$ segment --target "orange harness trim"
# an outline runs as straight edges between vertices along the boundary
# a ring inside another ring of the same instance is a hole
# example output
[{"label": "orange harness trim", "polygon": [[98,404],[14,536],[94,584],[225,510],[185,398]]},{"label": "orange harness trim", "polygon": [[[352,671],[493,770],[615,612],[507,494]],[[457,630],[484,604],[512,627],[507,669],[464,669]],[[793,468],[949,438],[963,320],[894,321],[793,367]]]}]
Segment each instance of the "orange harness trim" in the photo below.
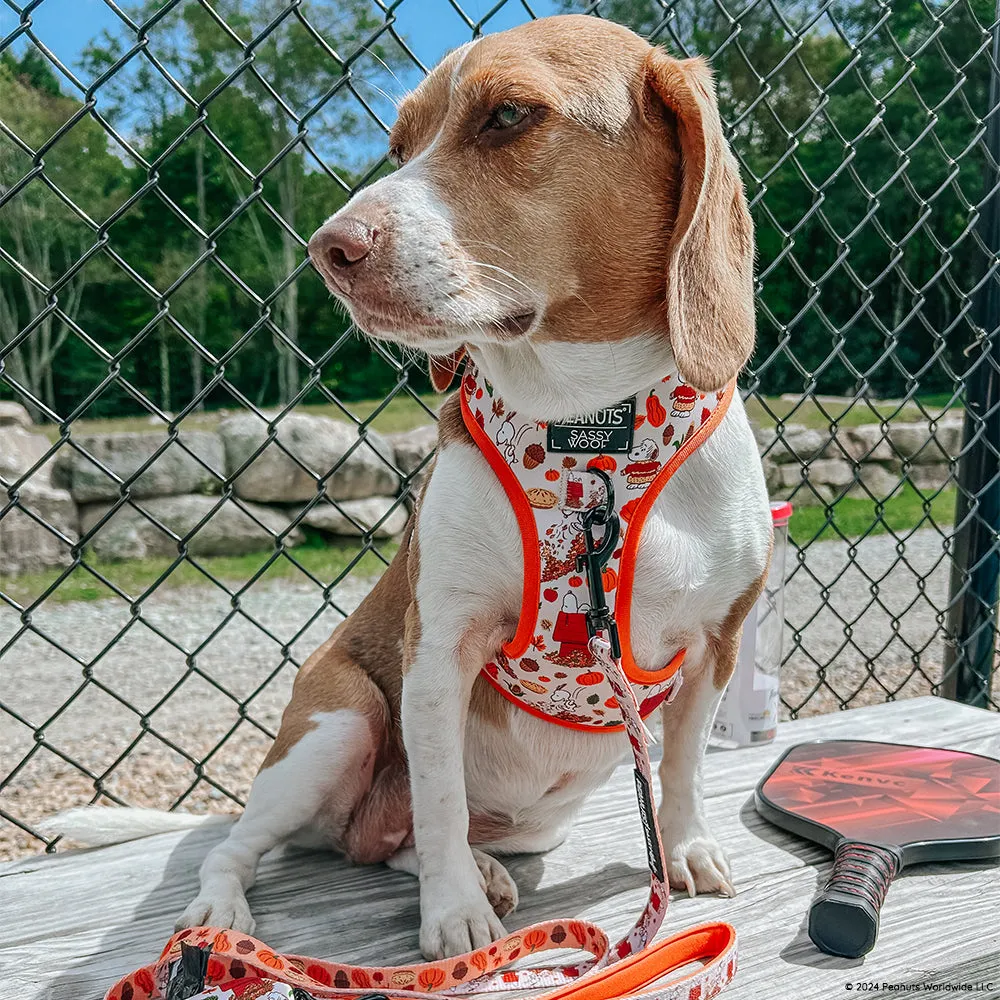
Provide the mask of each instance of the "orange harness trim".
[{"label": "orange harness trim", "polygon": [[[624,673],[637,688],[641,714],[645,718],[670,695],[686,652],[680,648],[661,669],[645,670],[635,662],[630,641],[631,607],[637,553],[644,524],[656,500],[682,463],[708,438],[725,415],[736,387],[733,382],[717,393],[699,393],[672,372],[635,397],[580,420],[550,425],[516,417],[470,360],[462,380],[460,401],[464,424],[501,483],[514,511],[521,539],[524,578],[520,614],[515,636],[484,669],[483,677],[504,696],[534,716],[584,731],[619,731],[622,727],[605,677],[589,669],[583,630],[584,583],[574,558],[585,551],[578,515],[603,497],[604,488],[587,468],[603,469],[615,478],[616,510],[622,521],[624,538],[605,571],[605,584],[619,628]],[[645,413],[637,412],[640,398],[645,402]],[[633,447],[638,434],[649,435]],[[670,455],[660,463],[661,451]]]}]

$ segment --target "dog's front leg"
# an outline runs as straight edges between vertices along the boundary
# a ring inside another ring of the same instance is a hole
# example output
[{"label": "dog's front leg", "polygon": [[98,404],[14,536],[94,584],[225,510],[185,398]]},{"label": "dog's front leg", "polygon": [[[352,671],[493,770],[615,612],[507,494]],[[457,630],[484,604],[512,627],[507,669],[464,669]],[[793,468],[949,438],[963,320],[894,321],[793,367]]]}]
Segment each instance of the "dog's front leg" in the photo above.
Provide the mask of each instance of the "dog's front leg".
[{"label": "dog's front leg", "polygon": [[662,708],[664,750],[659,770],[662,796],[658,816],[669,873],[669,881],[672,888],[684,889],[691,895],[716,891],[729,896],[736,895],[725,853],[708,826],[703,801],[702,762],[715,713],[725,682],[731,672],[730,660],[735,660],[735,648],[722,651],[711,650],[689,671],[685,665],[684,682],[674,702]]},{"label": "dog's front leg", "polygon": [[415,845],[419,864],[421,914],[420,947],[429,960],[459,954],[487,945],[505,933],[487,897],[484,878],[468,842],[469,820],[463,761],[464,730],[473,681],[482,663],[462,661],[453,630],[444,627],[439,615],[429,615],[434,631],[427,633],[425,624],[412,661],[404,676],[402,700],[403,735],[410,768]]}]

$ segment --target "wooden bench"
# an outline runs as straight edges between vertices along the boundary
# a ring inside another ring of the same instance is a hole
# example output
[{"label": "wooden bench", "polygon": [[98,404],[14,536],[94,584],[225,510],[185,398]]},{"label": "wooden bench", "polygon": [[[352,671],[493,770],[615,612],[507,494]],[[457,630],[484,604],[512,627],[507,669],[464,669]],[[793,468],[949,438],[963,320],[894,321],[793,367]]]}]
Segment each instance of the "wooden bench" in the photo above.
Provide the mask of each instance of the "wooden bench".
[{"label": "wooden bench", "polygon": [[[740,934],[740,970],[725,996],[731,1000],[823,1000],[867,991],[859,983],[892,984],[905,996],[955,996],[954,991],[914,989],[919,983],[949,984],[980,1000],[1000,996],[1000,878],[996,867],[962,863],[909,869],[892,887],[884,906],[881,934],[874,950],[862,960],[839,959],[817,952],[806,935],[805,918],[811,897],[829,873],[830,854],[766,824],[754,811],[751,795],[754,785],[785,746],[817,738],[884,739],[962,749],[1000,757],[1000,716],[940,699],[925,697],[782,724],[775,744],[746,750],[709,752],[705,768],[708,818],[731,858],[739,896],[734,899],[673,895],[662,934],[707,920],[727,920]],[[0,867],[0,998],[12,1000],[99,1000],[119,976],[155,958],[172,931],[173,921],[196,891],[199,862],[223,832],[209,829],[183,834],[167,834],[115,847],[29,858]],[[296,853],[265,858],[250,897],[259,937],[276,949],[363,964],[403,963],[417,960],[418,893],[416,879],[378,867],[353,867],[325,853]],[[520,888],[521,906],[507,921],[508,928],[558,916],[586,915],[614,935],[625,930],[642,907],[646,894],[644,854],[629,769],[625,766],[588,803],[566,843],[548,855],[507,859]]]}]

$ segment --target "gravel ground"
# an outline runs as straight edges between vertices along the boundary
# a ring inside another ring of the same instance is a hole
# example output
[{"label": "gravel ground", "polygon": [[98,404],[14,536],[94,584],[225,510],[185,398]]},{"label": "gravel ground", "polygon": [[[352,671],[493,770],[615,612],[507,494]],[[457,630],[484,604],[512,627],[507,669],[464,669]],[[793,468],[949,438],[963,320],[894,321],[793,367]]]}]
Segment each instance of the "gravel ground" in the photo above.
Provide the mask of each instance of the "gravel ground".
[{"label": "gravel ground", "polygon": [[[120,640],[99,659],[86,683],[80,663],[31,630],[20,634],[0,664],[0,700],[30,725],[45,725],[43,747],[28,726],[0,710],[0,774],[6,774],[36,748],[0,796],[0,809],[28,824],[66,807],[91,801],[94,781],[50,749],[55,748],[98,776],[129,751],[103,783],[107,792],[137,805],[166,807],[190,789],[196,778],[194,767],[176,748],[203,762],[203,776],[184,802],[190,811],[232,811],[238,807],[210,782],[244,797],[270,740],[250,720],[274,732],[288,698],[295,669],[282,650],[300,664],[328,635],[340,618],[311,583],[284,580],[254,588],[243,597],[237,611],[223,591],[199,587],[161,592],[144,602],[137,620],[120,600],[54,604],[37,612],[32,625],[82,661],[91,663],[118,635]],[[791,577],[786,594],[786,650],[795,648],[782,674],[782,697],[803,716],[837,710],[844,701],[856,706],[928,693],[944,659],[937,612],[946,605],[949,568],[938,533],[924,529],[909,538],[901,555],[892,536],[882,535],[859,544],[854,552],[840,540],[814,544]],[[0,817],[0,860],[38,851],[38,841]],[[352,579],[334,591],[334,604],[348,612],[358,605],[373,581]],[[22,628],[17,616],[5,607],[0,608],[0,647]],[[877,676],[865,667],[868,660],[877,661]],[[922,670],[914,670],[913,656],[919,651]],[[148,731],[142,731],[139,712],[148,719]],[[836,662],[821,672],[816,665]],[[109,690],[135,707],[126,707]]]}]

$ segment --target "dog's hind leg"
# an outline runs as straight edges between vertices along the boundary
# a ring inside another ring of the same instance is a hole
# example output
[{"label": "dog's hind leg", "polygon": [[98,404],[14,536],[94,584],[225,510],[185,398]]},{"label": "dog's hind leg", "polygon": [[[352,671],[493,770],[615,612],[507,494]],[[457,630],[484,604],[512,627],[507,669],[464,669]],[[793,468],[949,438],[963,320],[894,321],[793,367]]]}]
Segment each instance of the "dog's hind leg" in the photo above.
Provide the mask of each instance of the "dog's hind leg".
[{"label": "dog's hind leg", "polygon": [[367,705],[311,710],[305,715],[305,705],[316,706],[316,700],[293,700],[283,719],[282,730],[291,729],[294,742],[280,735],[254,781],[244,813],[234,825],[227,838],[209,853],[200,870],[200,891],[177,921],[177,929],[199,925],[227,926],[250,934],[256,926],[246,899],[246,890],[253,884],[262,855],[316,824],[333,847],[356,805],[370,785],[381,737],[380,726],[385,713],[380,710],[378,690],[371,685]]}]

